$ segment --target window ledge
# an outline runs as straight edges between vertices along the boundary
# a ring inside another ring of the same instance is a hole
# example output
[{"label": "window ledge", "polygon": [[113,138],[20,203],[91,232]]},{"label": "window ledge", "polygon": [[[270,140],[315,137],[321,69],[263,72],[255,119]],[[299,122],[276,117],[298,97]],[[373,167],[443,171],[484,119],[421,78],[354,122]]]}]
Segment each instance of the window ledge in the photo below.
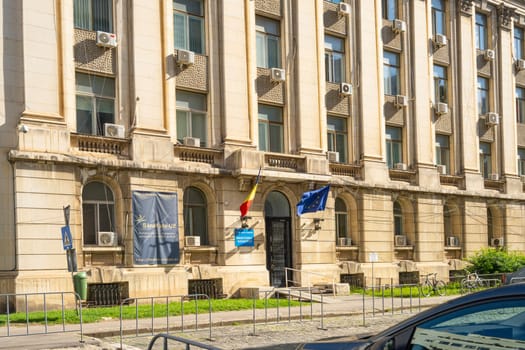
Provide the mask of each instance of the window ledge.
[{"label": "window ledge", "polygon": [[85,246],[81,249],[85,252],[119,252],[124,251],[124,246]]},{"label": "window ledge", "polygon": [[336,246],[336,250],[339,251],[355,251],[359,250],[358,246]]},{"label": "window ledge", "polygon": [[395,250],[398,251],[411,251],[415,248],[412,246],[408,246],[409,245],[405,246],[395,246]]},{"label": "window ledge", "polygon": [[194,251],[207,252],[205,251],[213,252],[218,250],[219,249],[215,246],[186,246],[182,249],[185,251]]},{"label": "window ledge", "polygon": [[460,251],[462,248],[458,246],[446,246],[443,248],[447,251]]}]

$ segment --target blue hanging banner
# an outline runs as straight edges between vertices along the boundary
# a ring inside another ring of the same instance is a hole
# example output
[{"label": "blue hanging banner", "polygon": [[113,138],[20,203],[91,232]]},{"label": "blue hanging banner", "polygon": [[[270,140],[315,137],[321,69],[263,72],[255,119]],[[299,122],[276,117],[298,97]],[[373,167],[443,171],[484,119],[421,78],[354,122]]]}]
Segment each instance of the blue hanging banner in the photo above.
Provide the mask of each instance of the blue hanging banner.
[{"label": "blue hanging banner", "polygon": [[153,265],[176,264],[180,262],[179,249],[179,243],[177,197],[177,193],[146,192],[132,191],[132,198],[133,220],[134,245],[134,263],[142,265]]},{"label": "blue hanging banner", "polygon": [[254,230],[249,228],[238,228],[234,230],[235,242],[235,246],[238,247],[253,247],[254,245]]}]

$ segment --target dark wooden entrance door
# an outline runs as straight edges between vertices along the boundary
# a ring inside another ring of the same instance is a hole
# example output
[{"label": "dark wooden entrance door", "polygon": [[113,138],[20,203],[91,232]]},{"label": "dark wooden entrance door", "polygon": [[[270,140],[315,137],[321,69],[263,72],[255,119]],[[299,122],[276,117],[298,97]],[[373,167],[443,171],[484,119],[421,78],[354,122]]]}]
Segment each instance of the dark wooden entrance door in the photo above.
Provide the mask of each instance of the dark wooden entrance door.
[{"label": "dark wooden entrance door", "polygon": [[[276,287],[286,287],[285,267],[292,267],[291,251],[291,243],[290,222],[290,218],[278,218],[266,217],[267,261],[267,268],[269,271],[270,281],[270,285]],[[288,273],[289,278],[293,275],[290,270]]]}]

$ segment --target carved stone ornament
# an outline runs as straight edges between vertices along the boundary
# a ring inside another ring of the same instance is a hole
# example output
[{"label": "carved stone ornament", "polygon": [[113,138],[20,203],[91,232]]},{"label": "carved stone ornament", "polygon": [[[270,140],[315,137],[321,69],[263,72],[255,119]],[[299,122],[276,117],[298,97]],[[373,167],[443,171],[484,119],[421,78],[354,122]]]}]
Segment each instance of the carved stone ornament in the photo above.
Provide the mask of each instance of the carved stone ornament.
[{"label": "carved stone ornament", "polygon": [[498,12],[499,22],[500,27],[505,30],[510,31],[512,27],[512,21],[515,15],[515,8],[511,7],[505,6],[505,4],[501,4],[498,8]]},{"label": "carved stone ornament", "polygon": [[468,16],[472,16],[472,12],[473,0],[460,0],[457,2],[458,8],[458,12],[459,12],[463,15]]}]

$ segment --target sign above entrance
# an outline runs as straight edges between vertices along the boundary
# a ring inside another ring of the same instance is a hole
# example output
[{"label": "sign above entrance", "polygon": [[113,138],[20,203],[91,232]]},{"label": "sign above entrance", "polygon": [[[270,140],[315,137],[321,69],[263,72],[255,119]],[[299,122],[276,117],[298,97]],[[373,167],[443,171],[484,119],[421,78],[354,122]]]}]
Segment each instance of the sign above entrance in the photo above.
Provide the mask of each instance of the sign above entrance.
[{"label": "sign above entrance", "polygon": [[254,245],[254,231],[253,229],[245,228],[237,228],[234,230],[235,242],[235,246],[238,247],[253,247]]}]

